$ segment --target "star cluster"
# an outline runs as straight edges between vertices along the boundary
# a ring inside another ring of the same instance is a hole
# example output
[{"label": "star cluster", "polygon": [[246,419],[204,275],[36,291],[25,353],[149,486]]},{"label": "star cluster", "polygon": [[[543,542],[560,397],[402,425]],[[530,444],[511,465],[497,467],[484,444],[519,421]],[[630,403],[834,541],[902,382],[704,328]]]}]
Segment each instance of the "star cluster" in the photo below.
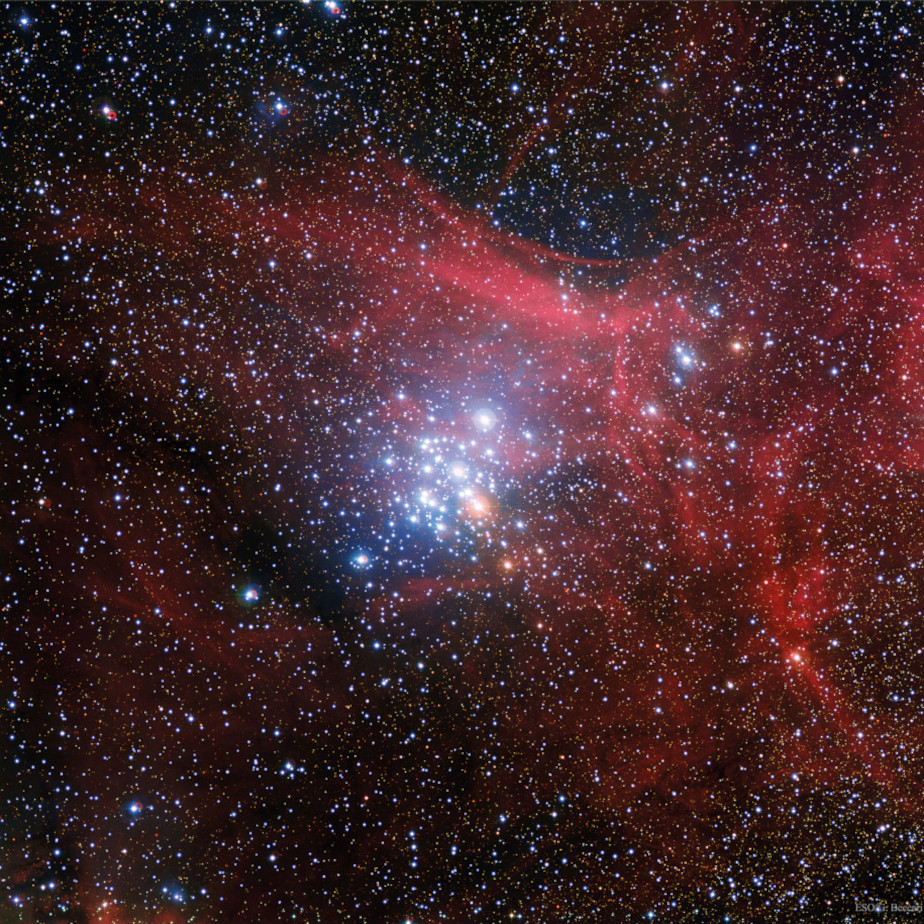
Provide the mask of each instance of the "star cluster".
[{"label": "star cluster", "polygon": [[309,3],[8,4],[3,8],[2,221],[0,636],[0,922],[265,922],[838,921],[863,919],[866,907],[922,902],[924,487],[924,165],[920,4]]}]

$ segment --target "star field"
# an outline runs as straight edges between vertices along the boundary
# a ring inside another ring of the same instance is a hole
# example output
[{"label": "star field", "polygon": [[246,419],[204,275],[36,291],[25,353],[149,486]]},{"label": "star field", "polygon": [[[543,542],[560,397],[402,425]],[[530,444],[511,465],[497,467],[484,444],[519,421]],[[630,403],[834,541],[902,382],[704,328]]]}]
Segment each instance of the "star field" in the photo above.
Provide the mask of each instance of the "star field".
[{"label": "star field", "polygon": [[0,921],[110,924],[548,922],[841,922],[916,918],[922,902],[924,573],[924,188],[922,4],[311,3],[9,3],[2,8],[0,393]]}]

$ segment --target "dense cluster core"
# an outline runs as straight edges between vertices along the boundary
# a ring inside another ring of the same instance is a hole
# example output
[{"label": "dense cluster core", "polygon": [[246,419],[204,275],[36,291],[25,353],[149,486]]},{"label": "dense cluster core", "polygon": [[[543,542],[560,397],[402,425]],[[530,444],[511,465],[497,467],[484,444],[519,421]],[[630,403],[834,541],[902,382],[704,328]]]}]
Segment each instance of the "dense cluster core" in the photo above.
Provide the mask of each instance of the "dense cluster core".
[{"label": "dense cluster core", "polygon": [[99,924],[474,924],[649,921],[832,922],[922,900],[924,757],[924,172],[922,4],[303,3],[12,3],[2,7],[0,429],[0,921]]}]

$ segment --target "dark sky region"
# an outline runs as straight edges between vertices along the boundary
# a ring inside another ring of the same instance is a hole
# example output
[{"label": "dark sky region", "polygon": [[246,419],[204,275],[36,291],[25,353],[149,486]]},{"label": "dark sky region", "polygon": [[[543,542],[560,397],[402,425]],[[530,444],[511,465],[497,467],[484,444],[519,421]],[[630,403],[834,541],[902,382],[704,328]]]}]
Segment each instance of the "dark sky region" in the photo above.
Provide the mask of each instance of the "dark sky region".
[{"label": "dark sky region", "polygon": [[5,924],[448,924],[886,920],[862,905],[920,902],[924,861],[924,618],[924,125],[921,3],[328,3],[10,3],[0,16],[0,288],[0,923]]}]

